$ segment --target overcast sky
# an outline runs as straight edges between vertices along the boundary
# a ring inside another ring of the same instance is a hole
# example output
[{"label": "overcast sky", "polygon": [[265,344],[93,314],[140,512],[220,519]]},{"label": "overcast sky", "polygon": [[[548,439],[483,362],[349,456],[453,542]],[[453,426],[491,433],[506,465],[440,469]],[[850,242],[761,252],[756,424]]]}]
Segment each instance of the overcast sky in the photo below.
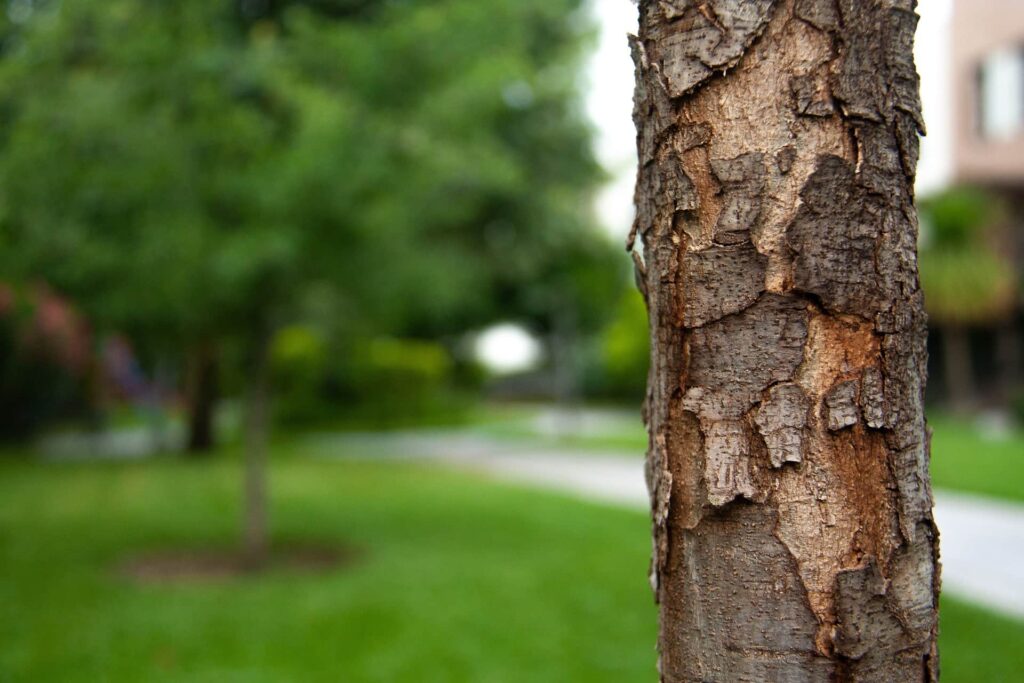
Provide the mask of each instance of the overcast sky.
[{"label": "overcast sky", "polygon": [[[635,168],[635,133],[631,117],[633,82],[633,68],[625,35],[636,31],[636,7],[632,0],[590,0],[600,31],[599,42],[587,69],[587,109],[597,129],[597,157],[614,177],[598,198],[599,217],[608,229],[618,235],[625,235],[632,220],[632,196]],[[923,139],[917,186],[918,194],[923,195],[942,187],[948,180],[951,170],[951,107],[948,82],[949,36],[952,0],[924,0],[917,9],[920,15],[915,51],[916,63],[921,76],[922,101],[928,136]]]}]

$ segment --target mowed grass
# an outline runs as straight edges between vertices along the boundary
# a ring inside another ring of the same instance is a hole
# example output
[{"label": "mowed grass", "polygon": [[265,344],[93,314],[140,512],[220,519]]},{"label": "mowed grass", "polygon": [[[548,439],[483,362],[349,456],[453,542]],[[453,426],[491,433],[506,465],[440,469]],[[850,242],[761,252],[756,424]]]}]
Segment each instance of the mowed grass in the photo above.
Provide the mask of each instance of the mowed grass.
[{"label": "mowed grass", "polygon": [[[116,565],[126,557],[151,550],[222,547],[235,542],[240,474],[237,461],[224,457],[202,464],[169,459],[129,464],[66,464],[0,461],[0,681],[347,681],[586,682],[655,681],[655,611],[646,581],[649,541],[647,516],[420,466],[312,459],[293,452],[275,457],[272,475],[274,534],[276,541],[352,546],[360,553],[355,563],[321,575],[271,574],[224,581],[139,585],[115,573]],[[1024,626],[946,599],[942,627],[944,681],[1015,681],[1024,673]]]},{"label": "mowed grass", "polygon": [[621,681],[654,679],[655,612],[647,584],[648,527],[645,517],[420,467],[283,457],[273,467],[273,527],[276,541],[352,545],[360,555],[353,565],[319,576],[278,574],[202,584],[136,585],[114,573],[124,557],[147,550],[222,546],[235,543],[240,479],[239,463],[226,460],[205,464],[170,461],[115,465],[0,464],[0,681]]},{"label": "mowed grass", "polygon": [[1017,428],[1002,434],[986,434],[985,430],[975,424],[939,415],[929,418],[929,424],[933,431],[931,446],[932,454],[931,471],[934,487],[1024,502],[1024,430]]}]

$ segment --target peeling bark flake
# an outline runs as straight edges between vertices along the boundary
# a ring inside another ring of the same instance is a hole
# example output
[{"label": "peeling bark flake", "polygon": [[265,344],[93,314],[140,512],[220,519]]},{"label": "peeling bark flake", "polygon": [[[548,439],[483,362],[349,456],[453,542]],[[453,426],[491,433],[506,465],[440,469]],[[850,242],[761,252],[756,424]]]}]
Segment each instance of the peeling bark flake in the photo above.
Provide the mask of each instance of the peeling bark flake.
[{"label": "peeling bark flake", "polygon": [[836,431],[856,424],[858,420],[857,392],[859,383],[855,380],[838,383],[827,395],[825,401],[825,406],[827,414],[827,426],[830,431]]},{"label": "peeling bark flake", "polygon": [[802,461],[803,443],[803,431],[807,423],[807,415],[810,405],[808,400],[798,385],[790,383],[783,383],[770,388],[766,399],[761,405],[756,414],[755,421],[768,449],[770,460],[773,467],[778,468],[785,463],[798,463]]},{"label": "peeling bark flake", "polygon": [[860,400],[860,408],[867,426],[873,429],[882,429],[886,424],[882,374],[878,368],[868,368],[863,373],[861,381]]}]

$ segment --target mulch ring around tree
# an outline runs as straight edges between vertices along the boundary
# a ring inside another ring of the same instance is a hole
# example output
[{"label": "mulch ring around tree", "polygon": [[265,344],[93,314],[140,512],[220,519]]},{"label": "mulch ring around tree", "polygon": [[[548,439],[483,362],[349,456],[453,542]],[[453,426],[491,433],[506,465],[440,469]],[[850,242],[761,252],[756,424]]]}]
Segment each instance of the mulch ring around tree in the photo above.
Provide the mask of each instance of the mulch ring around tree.
[{"label": "mulch ring around tree", "polygon": [[272,574],[279,575],[310,575],[327,574],[353,564],[361,555],[354,548],[342,546],[282,545],[271,549],[262,561],[255,561],[239,548],[201,548],[153,551],[128,557],[116,566],[116,575],[141,583],[150,584],[214,582]]}]

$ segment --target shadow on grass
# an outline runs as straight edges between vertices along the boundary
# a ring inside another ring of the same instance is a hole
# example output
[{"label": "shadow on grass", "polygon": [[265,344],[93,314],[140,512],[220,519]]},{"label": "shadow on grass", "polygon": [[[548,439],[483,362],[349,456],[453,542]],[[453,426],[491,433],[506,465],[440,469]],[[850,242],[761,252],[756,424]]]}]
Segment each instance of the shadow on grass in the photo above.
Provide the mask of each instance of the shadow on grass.
[{"label": "shadow on grass", "polygon": [[236,580],[250,578],[269,573],[296,576],[323,574],[353,565],[362,555],[355,548],[306,545],[274,547],[266,558],[255,560],[239,549],[198,548],[157,551],[131,556],[119,563],[116,568],[116,575],[141,583],[180,583]]}]

